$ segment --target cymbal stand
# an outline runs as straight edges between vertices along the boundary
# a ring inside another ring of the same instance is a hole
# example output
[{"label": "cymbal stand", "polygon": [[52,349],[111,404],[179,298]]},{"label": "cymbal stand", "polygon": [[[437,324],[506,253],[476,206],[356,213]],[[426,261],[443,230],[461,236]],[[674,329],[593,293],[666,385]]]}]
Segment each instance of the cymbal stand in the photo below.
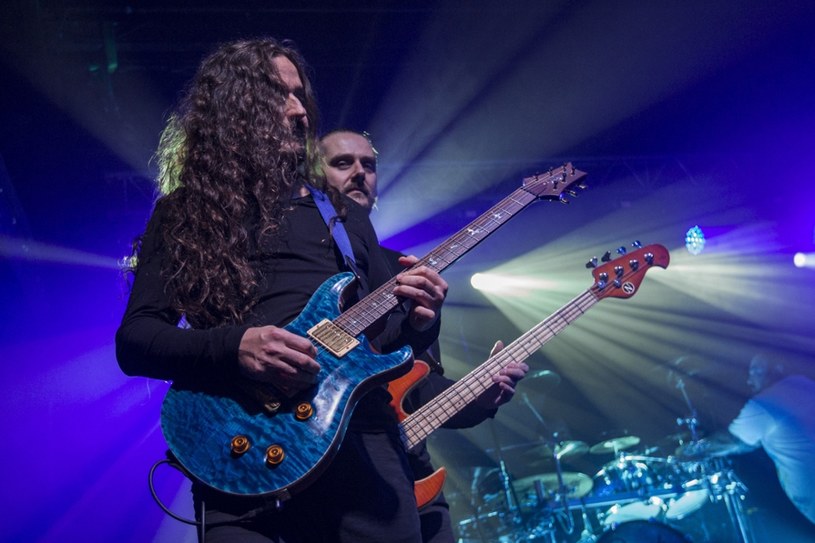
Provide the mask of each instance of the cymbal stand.
[{"label": "cymbal stand", "polygon": [[743,501],[748,491],[747,487],[739,478],[733,469],[722,460],[714,458],[715,473],[708,477],[711,494],[718,500],[722,500],[728,512],[732,526],[738,531],[739,543],[752,543],[749,521],[744,510]]},{"label": "cymbal stand", "polygon": [[698,426],[698,418],[697,413],[687,393],[684,381],[681,377],[677,376],[675,387],[679,389],[689,410],[689,416],[684,418],[677,418],[676,421],[678,426],[686,425],[691,433],[691,439],[695,444],[699,439],[697,430]]},{"label": "cymbal stand", "polygon": [[594,534],[594,532],[587,514],[586,508],[585,504],[581,504],[581,509],[582,521],[584,527],[580,535],[580,538],[577,543],[596,543],[598,538]]},{"label": "cymbal stand", "polygon": [[[523,398],[524,402],[545,430],[547,435],[544,441],[550,446],[555,464],[556,473],[558,481],[558,489],[555,495],[555,501],[564,508],[566,520],[566,525],[565,532],[570,535],[574,532],[575,526],[571,513],[568,499],[569,491],[563,480],[563,473],[559,454],[557,448],[557,432],[550,432],[543,417],[530,401],[527,394],[523,392]],[[539,499],[539,506],[541,492],[537,492]],[[554,536],[552,531],[552,538]]]},{"label": "cymbal stand", "polygon": [[489,426],[490,427],[498,458],[498,463],[501,483],[506,501],[508,512],[511,516],[514,525],[518,525],[521,523],[520,510],[514,488],[511,483],[510,477],[495,428],[495,425],[491,423]]}]

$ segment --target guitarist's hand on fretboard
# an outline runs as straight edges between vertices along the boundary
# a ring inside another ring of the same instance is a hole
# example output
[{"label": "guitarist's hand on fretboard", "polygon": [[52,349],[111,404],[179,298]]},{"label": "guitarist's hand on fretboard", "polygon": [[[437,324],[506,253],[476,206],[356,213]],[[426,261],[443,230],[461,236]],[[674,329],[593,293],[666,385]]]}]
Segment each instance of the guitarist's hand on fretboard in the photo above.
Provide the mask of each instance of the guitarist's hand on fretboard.
[{"label": "guitarist's hand on fretboard", "polygon": [[[492,376],[493,384],[478,397],[475,401],[482,407],[488,409],[494,409],[510,401],[514,397],[516,384],[524,377],[529,370],[529,366],[524,362],[510,362],[497,373]],[[490,353],[490,359],[504,348],[503,342],[499,340],[495,344]]]},{"label": "guitarist's hand on fretboard", "polygon": [[[434,270],[427,266],[419,266],[397,275],[397,284],[393,293],[402,298],[409,298],[412,302],[409,317],[409,322],[412,328],[420,332],[429,329],[437,320],[441,306],[446,297],[448,286],[447,282]],[[408,267],[415,265],[419,260],[415,255],[399,257],[399,264]]]}]

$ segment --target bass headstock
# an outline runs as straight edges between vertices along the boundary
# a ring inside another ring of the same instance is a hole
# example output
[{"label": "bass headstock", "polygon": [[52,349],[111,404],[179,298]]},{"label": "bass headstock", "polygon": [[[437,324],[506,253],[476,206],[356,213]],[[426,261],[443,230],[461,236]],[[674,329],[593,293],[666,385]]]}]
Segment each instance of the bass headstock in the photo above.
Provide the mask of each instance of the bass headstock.
[{"label": "bass headstock", "polygon": [[591,289],[596,296],[600,299],[608,297],[629,298],[636,294],[643,279],[648,270],[654,267],[667,268],[670,259],[668,250],[662,245],[654,244],[643,247],[638,241],[631,244],[637,249],[630,253],[623,247],[617,248],[618,257],[612,259],[610,251],[605,253],[601,259],[602,264],[598,265],[598,261],[596,257],[587,262],[586,267],[593,268],[592,274],[595,282]]},{"label": "bass headstock", "polygon": [[523,179],[523,189],[541,199],[557,200],[564,203],[568,203],[568,196],[576,197],[579,191],[585,190],[586,186],[580,182],[588,173],[576,169],[570,162],[557,168],[553,168],[544,173],[539,173]]}]

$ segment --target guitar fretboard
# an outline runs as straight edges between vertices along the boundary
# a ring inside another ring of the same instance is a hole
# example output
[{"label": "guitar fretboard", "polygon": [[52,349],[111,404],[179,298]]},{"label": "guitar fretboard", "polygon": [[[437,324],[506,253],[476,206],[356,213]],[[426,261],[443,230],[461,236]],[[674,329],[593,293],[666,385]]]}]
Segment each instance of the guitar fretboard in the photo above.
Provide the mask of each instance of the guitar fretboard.
[{"label": "guitar fretboard", "polygon": [[[425,265],[440,273],[477,245],[506,222],[538,198],[522,186],[479,217],[422,258],[412,268]],[[380,318],[395,308],[400,301],[392,292],[397,283],[394,277],[371,293],[361,302],[351,307],[335,319],[334,323],[352,336],[357,336]],[[556,180],[555,184],[563,180]]]},{"label": "guitar fretboard", "polygon": [[531,355],[582,315],[600,299],[590,288],[571,301],[476,368],[401,422],[402,441],[408,450],[413,448],[439,427],[473,401],[492,385],[492,376],[512,361],[523,361]]}]

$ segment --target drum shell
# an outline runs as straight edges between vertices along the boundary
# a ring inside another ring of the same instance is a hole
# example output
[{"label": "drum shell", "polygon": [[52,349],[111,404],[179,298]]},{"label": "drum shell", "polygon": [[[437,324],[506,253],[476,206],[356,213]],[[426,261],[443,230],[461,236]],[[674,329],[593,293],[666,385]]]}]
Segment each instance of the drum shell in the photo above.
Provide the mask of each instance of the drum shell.
[{"label": "drum shell", "polygon": [[635,520],[613,526],[607,530],[597,539],[597,543],[651,543],[655,542],[666,543],[691,543],[691,540],[684,534],[677,529],[660,522],[640,520]]}]

